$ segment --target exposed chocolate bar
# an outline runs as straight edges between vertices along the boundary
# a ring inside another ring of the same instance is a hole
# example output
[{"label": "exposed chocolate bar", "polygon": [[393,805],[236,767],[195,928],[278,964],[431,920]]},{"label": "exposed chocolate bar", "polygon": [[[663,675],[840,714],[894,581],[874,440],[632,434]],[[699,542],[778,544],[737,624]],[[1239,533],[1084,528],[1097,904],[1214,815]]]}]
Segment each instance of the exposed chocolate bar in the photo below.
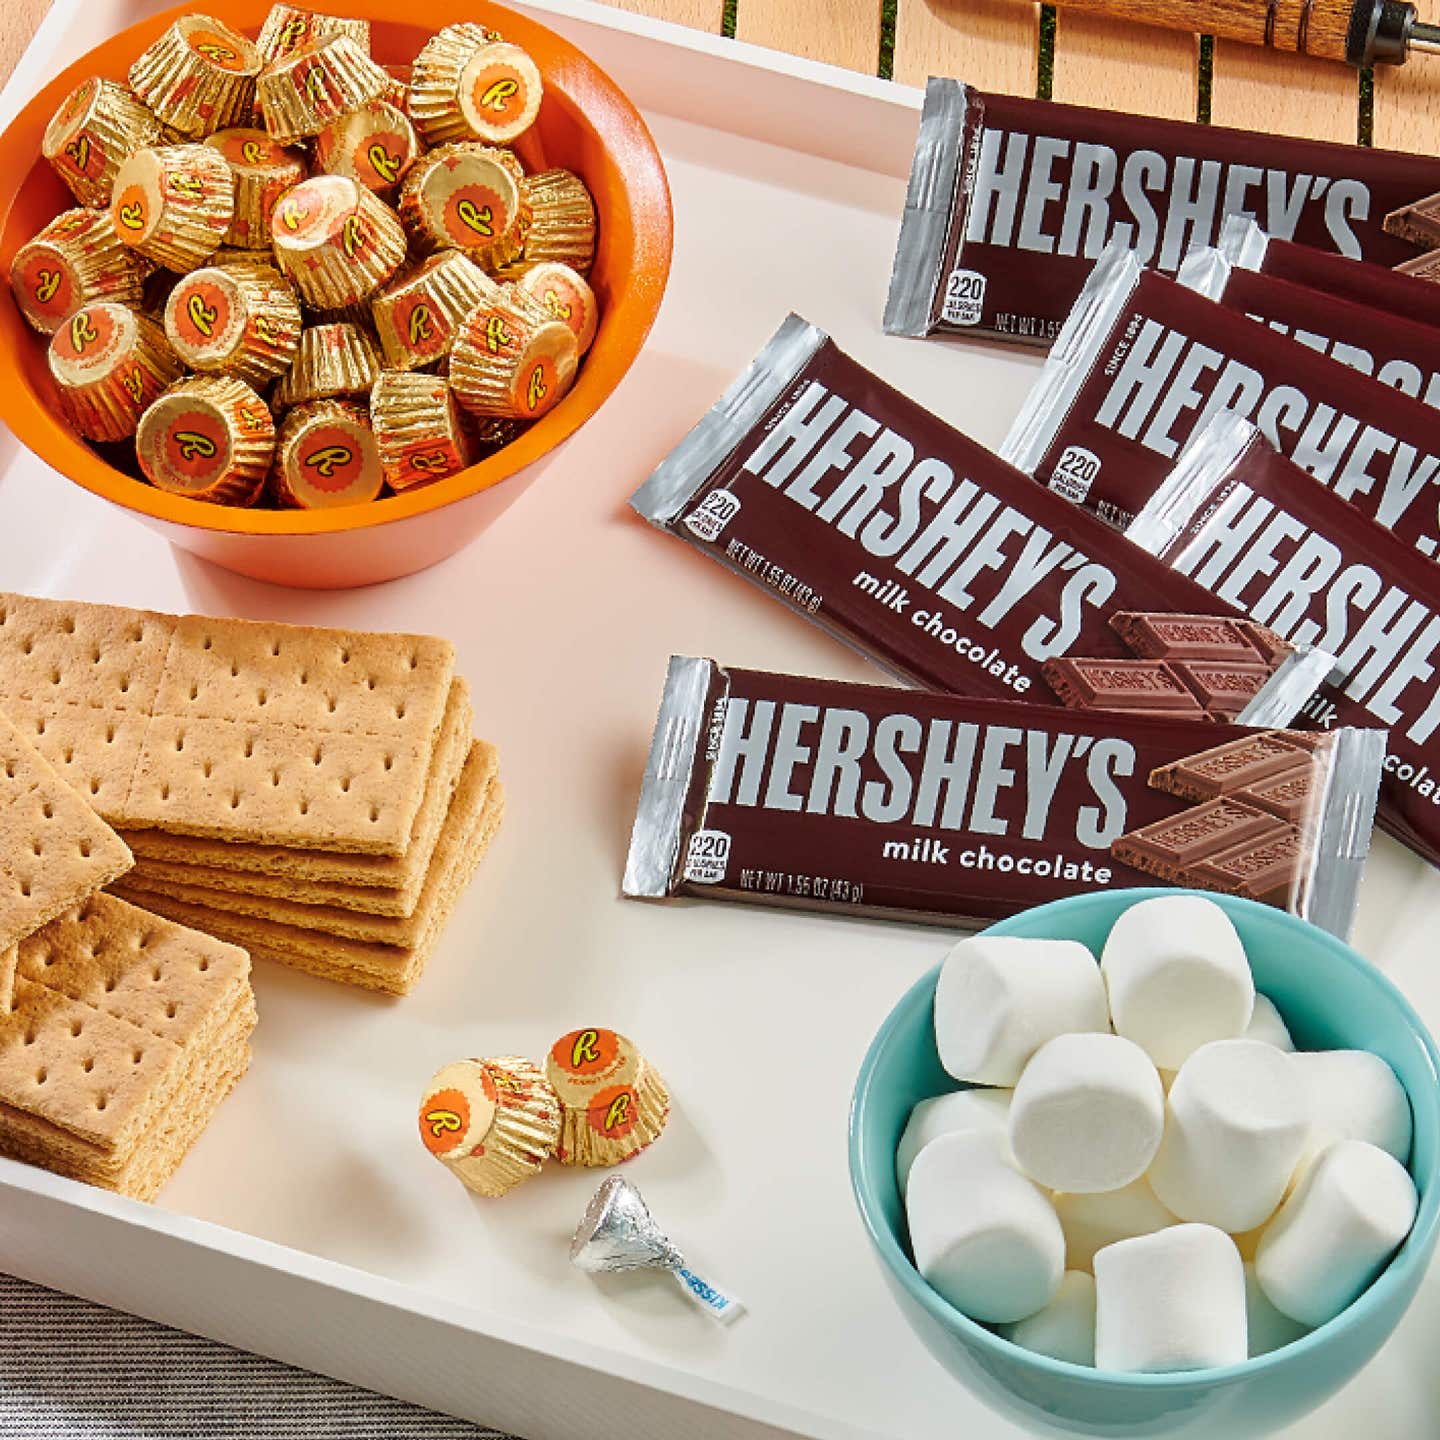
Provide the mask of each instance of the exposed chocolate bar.
[{"label": "exposed chocolate bar", "polygon": [[1268,662],[1272,657],[1260,651],[1241,621],[1210,615],[1121,612],[1111,615],[1109,624],[1137,656],[1166,660],[1209,660],[1253,664],[1258,659]]},{"label": "exposed chocolate bar", "polygon": [[1432,556],[1440,543],[1440,520],[1431,487],[1440,479],[1440,431],[1433,408],[1287,338],[1153,271],[1144,271],[1134,253],[1115,245],[1101,257],[1059,343],[1002,447],[1001,455],[1056,491],[1122,528],[1168,475],[1183,445],[1209,418],[1228,411],[1254,420],[1266,438],[1339,496]]},{"label": "exposed chocolate bar", "polygon": [[1210,718],[1237,720],[1264,685],[1269,672],[1263,664],[1256,662],[1200,661],[1174,661],[1170,669],[1194,695]]},{"label": "exposed chocolate bar", "polygon": [[1047,661],[1041,670],[1046,681],[1067,707],[1133,714],[1153,714],[1207,719],[1203,704],[1170,666],[1159,660],[1137,659],[1104,660],[1088,657],[1064,658]]},{"label": "exposed chocolate bar", "polygon": [[1386,214],[1383,223],[1384,231],[1422,249],[1430,249],[1440,246],[1440,193],[1435,193],[1392,210]]},{"label": "exposed chocolate bar", "polygon": [[1288,732],[1272,731],[1252,735],[1211,748],[1201,753],[1172,761],[1151,772],[1147,780],[1151,786],[1182,798],[1198,802],[1205,801],[1247,790],[1310,770],[1309,752],[1299,746]]},{"label": "exposed chocolate bar", "polygon": [[[671,661],[631,840],[623,891],[633,897],[661,898],[684,893],[956,924],[1002,916],[1039,902],[1089,890],[1143,885],[1181,873],[1299,829],[1244,798],[1226,796],[1198,805],[1146,783],[1151,773],[1200,760],[1214,747],[1250,742],[1253,732],[1205,721],[1131,716],[728,669],[704,659],[676,657]],[[1293,751],[1317,775],[1286,907],[1341,935],[1347,931],[1367,842],[1365,817],[1376,787],[1384,737],[1375,730],[1342,729],[1324,736],[1313,751]]]},{"label": "exposed chocolate bar", "polygon": [[1246,788],[1238,792],[1238,797],[1292,824],[1301,825],[1313,802],[1314,780],[1311,766],[1305,765],[1292,774],[1283,774],[1273,779]]},{"label": "exposed chocolate bar", "polygon": [[1422,283],[1433,285],[1440,282],[1440,249],[1435,249],[1395,266],[1395,272],[1406,277]]},{"label": "exposed chocolate bar", "polygon": [[1434,863],[1440,862],[1440,591],[1437,566],[1276,453],[1251,425],[1224,415],[1198,433],[1171,478],[1131,525],[1129,537],[1289,640],[1319,644],[1338,657],[1334,674],[1305,708],[1301,723],[1324,731],[1341,724],[1388,726],[1388,750],[1379,813],[1381,825]]},{"label": "exposed chocolate bar", "polygon": [[1269,665],[1276,666],[1288,655],[1293,653],[1294,647],[1269,627],[1249,620],[1242,620],[1237,623],[1247,639]]},{"label": "exposed chocolate bar", "polygon": [[1199,862],[1190,871],[1189,882],[1201,888],[1238,895],[1264,903],[1280,905],[1297,890],[1304,840],[1295,827],[1287,825],[1277,834],[1232,849]]},{"label": "exposed chocolate bar", "polygon": [[[745,372],[631,499],[635,510],[658,527],[692,544],[906,681],[957,693],[1056,702],[1041,667],[1071,653],[1095,660],[1129,659],[1132,653],[1107,620],[1118,612],[1235,615],[1195,586],[903,396],[840,351],[821,331],[792,315]],[[1287,723],[1314,688],[1306,678],[1315,656],[1278,673],[1261,698],[1262,723]],[[1176,710],[1198,711],[1179,685],[1170,684]]]},{"label": "exposed chocolate bar", "polygon": [[1138,247],[1142,260],[1172,274],[1190,248],[1213,244],[1227,215],[1253,215],[1267,231],[1322,249],[1391,266],[1407,256],[1407,244],[1381,230],[1381,217],[1440,186],[1440,161],[1427,157],[1117,113],[979,92],[954,80],[928,81],[885,316],[885,330],[902,335],[977,335],[1044,347],[1054,339],[1103,246],[1116,238]]}]

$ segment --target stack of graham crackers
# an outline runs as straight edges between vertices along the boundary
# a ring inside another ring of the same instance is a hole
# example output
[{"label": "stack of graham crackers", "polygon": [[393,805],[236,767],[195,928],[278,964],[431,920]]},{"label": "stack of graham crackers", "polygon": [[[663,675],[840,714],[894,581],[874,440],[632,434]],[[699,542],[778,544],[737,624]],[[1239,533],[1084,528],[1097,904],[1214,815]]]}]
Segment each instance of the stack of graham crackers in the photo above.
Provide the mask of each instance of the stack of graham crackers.
[{"label": "stack of graham crackers", "polygon": [[0,703],[37,747],[124,837],[138,859],[112,893],[251,952],[327,978],[400,995],[412,988],[499,823],[505,803],[493,747],[471,738],[472,711],[449,643],[432,637],[344,631],[158,613],[0,595]]}]

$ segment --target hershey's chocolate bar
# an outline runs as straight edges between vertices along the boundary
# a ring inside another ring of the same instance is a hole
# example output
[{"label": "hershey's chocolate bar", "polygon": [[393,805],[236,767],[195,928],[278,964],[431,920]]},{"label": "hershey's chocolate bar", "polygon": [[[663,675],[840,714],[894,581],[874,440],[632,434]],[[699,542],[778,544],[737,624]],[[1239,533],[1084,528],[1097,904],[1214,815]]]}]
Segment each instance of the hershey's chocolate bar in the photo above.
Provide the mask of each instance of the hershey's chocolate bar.
[{"label": "hershey's chocolate bar", "polygon": [[1271,234],[1384,265],[1398,263],[1411,249],[1381,228],[1385,214],[1437,189],[1440,163],[1434,158],[1152,118],[979,92],[955,80],[930,78],[926,92],[884,322],[887,332],[909,335],[977,335],[1044,347],[1056,336],[1094,261],[1108,243],[1117,239],[1138,249],[1144,261],[1172,274],[1190,248],[1213,244],[1226,216],[1254,218]]},{"label": "hershey's chocolate bar", "polygon": [[1436,500],[1440,483],[1440,428],[1432,408],[1230,310],[1163,275],[1142,268],[1134,254],[1117,245],[1102,257],[1001,450],[1001,455],[1055,491],[1123,528],[1165,479],[1188,438],[1215,415],[1228,411],[1253,420],[1269,441],[1337,494],[1432,556],[1440,540]]},{"label": "hershey's chocolate bar", "polygon": [[[1109,621],[1122,614],[1178,611],[1233,631],[1240,622],[1201,589],[947,425],[849,358],[817,328],[792,315],[747,370],[631,499],[637,513],[720,561],[907,681],[957,693],[1080,704],[1078,688],[1056,691],[1047,668],[1070,654],[1090,663],[1132,660],[1137,652]],[[1260,661],[1271,678],[1257,701],[1256,723],[1288,723],[1328,668],[1328,659],[1263,655],[1241,639],[1241,651],[1198,658]],[[1206,706],[1179,676],[1170,675],[1176,707],[1199,716]],[[1218,701],[1227,719],[1235,714],[1229,690]]]},{"label": "hershey's chocolate bar", "polygon": [[1378,814],[1381,825],[1432,862],[1440,863],[1440,605],[1435,564],[1367,518],[1274,451],[1254,427],[1231,416],[1219,416],[1195,436],[1170,478],[1135,520],[1127,535],[1259,622],[1297,643],[1313,643],[1336,656],[1335,672],[1306,707],[1299,723],[1325,729],[1348,725],[1376,725],[1390,728]]},{"label": "hershey's chocolate bar", "polygon": [[1440,246],[1440,193],[1435,193],[1398,207],[1385,216],[1382,226],[1385,232],[1423,250],[1430,250]]},{"label": "hershey's chocolate bar", "polygon": [[1287,819],[1259,806],[1242,788],[1197,805],[1152,778],[1186,766],[1203,767],[1214,749],[1263,737],[1284,744],[1289,732],[1245,730],[1208,721],[1126,716],[728,669],[706,659],[673,657],[670,664],[637,812],[623,885],[625,895],[647,899],[687,894],[954,923],[996,918],[1040,902],[1091,890],[1169,882],[1257,895],[1344,936],[1350,926],[1383,749],[1382,732],[1347,728],[1294,744],[1294,763],[1316,776],[1302,817]]}]

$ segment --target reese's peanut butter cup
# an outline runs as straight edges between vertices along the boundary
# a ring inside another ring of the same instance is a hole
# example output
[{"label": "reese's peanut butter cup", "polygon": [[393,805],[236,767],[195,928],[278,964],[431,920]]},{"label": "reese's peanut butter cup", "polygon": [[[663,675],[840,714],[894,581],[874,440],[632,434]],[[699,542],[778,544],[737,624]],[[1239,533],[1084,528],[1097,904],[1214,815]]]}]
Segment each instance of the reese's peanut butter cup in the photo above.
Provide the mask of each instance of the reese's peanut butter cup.
[{"label": "reese's peanut butter cup", "polygon": [[347,176],[376,193],[389,194],[397,188],[421,152],[421,146],[413,124],[402,110],[385,100],[376,100],[339,118],[326,127],[315,140],[316,166],[323,171]]},{"label": "reese's peanut butter cup", "polygon": [[586,280],[568,265],[555,262],[545,262],[531,268],[516,282],[517,288],[542,306],[551,317],[566,324],[575,336],[579,353],[582,357],[593,341],[598,323],[598,313],[594,293]]},{"label": "reese's peanut butter cup", "polygon": [[450,380],[461,403],[473,414],[535,420],[549,411],[568,391],[576,373],[579,353],[576,338],[566,323],[551,316],[546,309],[514,286],[503,286],[494,297],[481,302],[465,317],[450,353]]},{"label": "reese's peanut butter cup", "polygon": [[528,54],[518,46],[501,40],[474,23],[447,26],[430,39],[415,60],[410,85],[410,112],[428,145],[471,139],[496,144],[511,144],[532,125],[539,111],[543,90],[540,72]]},{"label": "reese's peanut butter cup", "polygon": [[612,1030],[592,1027],[572,1031],[556,1042],[548,1054],[545,1072],[561,1104],[561,1127],[556,1154],[561,1163],[578,1166],[608,1166],[622,1162],[642,1150],[660,1135],[668,1118],[670,1097],[662,1079],[629,1039]]},{"label": "reese's peanut butter cup", "polygon": [[291,409],[279,427],[270,484],[278,503],[289,508],[326,509],[372,501],[378,497],[384,484],[383,466],[366,406],[334,400],[319,400]]},{"label": "reese's peanut butter cup", "polygon": [[283,408],[321,399],[368,394],[380,374],[379,358],[369,337],[355,325],[344,323],[329,323],[309,327],[301,333],[298,350],[290,369],[277,386],[273,398],[276,405]]},{"label": "reese's peanut butter cup", "polygon": [[276,204],[285,193],[305,178],[306,170],[303,154],[279,145],[265,130],[247,127],[232,127],[206,138],[205,144],[216,151],[225,159],[234,175],[235,186],[233,219],[224,239],[227,245],[255,250],[267,250],[271,244],[270,224]]},{"label": "reese's peanut butter cup", "polygon": [[440,360],[448,351],[461,321],[477,304],[496,293],[498,287],[464,252],[452,249],[438,252],[417,268],[396,278],[373,298],[371,308],[376,329],[387,366],[395,369],[412,370]]},{"label": "reese's peanut butter cup", "polygon": [[62,213],[17,251],[10,269],[10,282],[16,303],[27,323],[42,334],[53,334],[75,309],[94,300],[110,300],[133,307],[141,305],[146,269],[143,261],[119,242],[107,213],[77,207]]},{"label": "reese's peanut butter cup", "polygon": [[370,21],[320,13],[282,3],[272,5],[255,43],[264,64],[269,65],[308,47],[314,47],[326,40],[342,35],[351,38],[367,56],[371,51]]},{"label": "reese's peanut butter cup", "polygon": [[302,329],[301,309],[290,287],[274,267],[254,259],[248,263],[203,267],[181,278],[167,299],[164,315],[165,332],[177,354],[191,370],[229,373],[257,387],[290,369],[296,357]]},{"label": "reese's peanut butter cup", "polygon": [[93,301],[76,310],[54,333],[48,352],[49,370],[58,388],[63,415],[82,437],[98,441],[116,441],[134,434],[140,418],[155,399],[182,374],[182,367],[156,320],[113,301]]},{"label": "reese's peanut butter cup", "polygon": [[432,374],[383,371],[371,391],[371,414],[387,482],[397,492],[434,482],[470,465],[473,450],[448,380]]},{"label": "reese's peanut butter cup", "polygon": [[522,253],[496,271],[498,278],[513,279],[539,264],[553,262],[567,265],[582,275],[588,275],[594,260],[597,224],[593,199],[583,181],[569,170],[553,169],[527,176],[521,187],[526,214],[522,238]]},{"label": "reese's peanut butter cup", "polygon": [[442,146],[424,155],[411,169],[400,192],[399,212],[406,229],[419,250],[431,250],[454,247],[466,250],[481,267],[491,269],[520,253],[526,209],[521,192],[521,172],[511,152],[470,142]]},{"label": "reese's peanut butter cup", "polygon": [[231,376],[199,376],[171,385],[141,416],[136,434],[137,456],[144,474],[157,489],[179,496],[241,507],[253,504],[262,491],[275,449],[275,429],[272,415],[259,395],[248,384]]},{"label": "reese's peanut butter cup", "polygon": [[268,64],[258,80],[257,93],[265,127],[273,138],[285,144],[319,134],[331,121],[380,97],[388,87],[388,76],[350,36],[341,34],[325,39]]},{"label": "reese's peanut butter cup", "polygon": [[136,150],[161,142],[161,126],[154,116],[124,85],[92,76],[72,91],[49,122],[42,141],[42,153],[82,205],[101,208],[109,204],[116,175],[125,158]]},{"label": "reese's peanut butter cup", "polygon": [[240,122],[249,114],[262,64],[258,49],[247,39],[220,21],[200,13],[182,16],[133,63],[128,82],[140,100],[153,111],[159,122],[181,135],[195,140]]},{"label": "reese's peanut butter cup", "polygon": [[468,1189],[483,1196],[498,1197],[538,1173],[554,1152],[560,1128],[560,1107],[552,1088],[536,1065],[516,1056],[489,1060],[462,1060],[442,1068],[428,1083],[417,1116],[422,1142]]},{"label": "reese's peanut butter cup", "polygon": [[394,212],[365,187],[342,175],[321,175],[300,183],[280,200],[272,217],[271,238],[280,269],[293,281],[305,302],[317,309],[341,309],[367,298],[394,273],[407,255],[405,233]]},{"label": "reese's peanut butter cup", "polygon": [[202,144],[143,148],[125,161],[116,178],[110,212],[115,231],[122,243],[163,267],[183,274],[205,262],[218,248],[233,219],[235,183],[229,165],[220,154]]},{"label": "reese's peanut butter cup", "polygon": [[388,78],[388,84],[380,99],[409,115],[410,80],[414,69],[411,65],[385,64],[384,68]]}]

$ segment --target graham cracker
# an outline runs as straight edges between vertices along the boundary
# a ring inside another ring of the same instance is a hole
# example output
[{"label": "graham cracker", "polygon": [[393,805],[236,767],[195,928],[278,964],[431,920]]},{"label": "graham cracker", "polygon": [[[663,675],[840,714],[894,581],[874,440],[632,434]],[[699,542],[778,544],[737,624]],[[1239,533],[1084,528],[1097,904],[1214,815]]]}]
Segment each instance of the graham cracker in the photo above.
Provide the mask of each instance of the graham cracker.
[{"label": "graham cracker", "polygon": [[13,999],[13,987],[18,957],[18,943],[0,952],[0,1008],[8,1008]]},{"label": "graham cracker", "polygon": [[414,910],[468,750],[473,714],[466,683],[457,676],[452,685],[425,790],[403,858],[370,856],[221,841],[190,836],[174,836],[158,830],[127,831],[126,838],[152,881],[198,883],[214,888],[277,896],[310,904],[333,905],[380,914],[408,915]]},{"label": "graham cracker", "polygon": [[228,913],[180,900],[163,891],[150,892],[121,883],[116,892],[180,923],[243,946],[254,958],[269,959],[321,977],[397,995],[407,994],[419,978],[466,884],[480,863],[503,816],[504,790],[497,778],[485,785],[482,744],[474,743],[452,806],[452,815],[463,828],[452,850],[442,836],[417,913],[423,909],[429,918],[426,930],[410,945],[400,946],[329,935],[310,929],[253,916]]},{"label": "graham cracker", "polygon": [[194,616],[176,616],[0,594],[0,699],[22,709],[38,748],[49,757],[64,752],[102,816],[128,829],[158,828],[219,839],[390,856],[404,854],[422,798],[454,670],[453,646],[433,637],[366,633]]},{"label": "graham cracker", "polygon": [[7,716],[0,714],[0,950],[5,950],[131,867],[132,856],[121,840],[28,742]]}]

